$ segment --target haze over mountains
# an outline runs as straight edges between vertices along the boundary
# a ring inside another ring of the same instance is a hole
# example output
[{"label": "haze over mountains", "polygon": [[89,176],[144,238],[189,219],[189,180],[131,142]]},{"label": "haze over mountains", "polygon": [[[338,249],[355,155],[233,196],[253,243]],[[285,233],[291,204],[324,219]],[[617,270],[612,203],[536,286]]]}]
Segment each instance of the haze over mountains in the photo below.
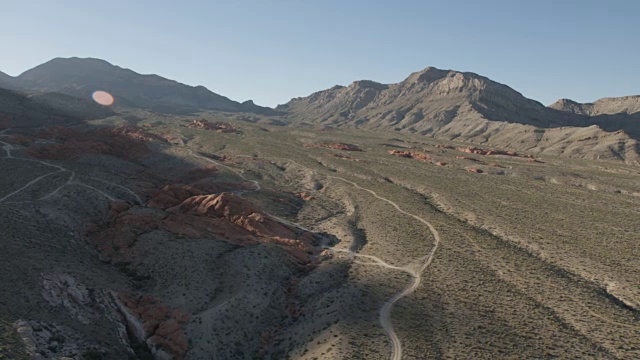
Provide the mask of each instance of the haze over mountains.
[{"label": "haze over mountains", "polygon": [[548,107],[526,97],[507,86],[473,73],[438,69],[430,67],[414,73],[398,84],[382,84],[367,80],[357,81],[348,86],[336,86],[305,97],[294,99],[273,109],[257,106],[250,101],[239,103],[200,86],[193,87],[155,75],[142,75],[98,59],[57,58],[14,77],[0,73],[0,87],[31,93],[57,93],[87,99],[94,90],[105,90],[114,95],[118,105],[164,113],[183,114],[205,111],[248,112],[264,115],[276,115],[294,125],[341,127],[345,126],[369,129],[394,130],[502,147],[520,151],[589,158],[618,159],[637,164],[639,158],[640,116],[640,96],[602,99],[592,104],[580,104],[564,98]]}]

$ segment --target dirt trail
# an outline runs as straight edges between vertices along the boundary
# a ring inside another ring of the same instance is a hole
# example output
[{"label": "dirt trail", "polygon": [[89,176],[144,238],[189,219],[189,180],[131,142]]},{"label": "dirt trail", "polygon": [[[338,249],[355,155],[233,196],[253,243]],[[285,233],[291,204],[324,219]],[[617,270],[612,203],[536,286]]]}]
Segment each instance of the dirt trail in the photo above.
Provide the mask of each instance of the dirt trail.
[{"label": "dirt trail", "polygon": [[[381,266],[389,269],[405,271],[411,275],[412,279],[403,290],[396,294],[383,305],[380,311],[379,320],[381,325],[392,342],[392,352],[390,358],[392,360],[401,360],[403,352],[402,345],[393,327],[390,317],[393,306],[400,299],[412,293],[418,288],[422,281],[422,274],[426,268],[430,265],[441,241],[440,235],[433,225],[425,219],[404,210],[395,202],[381,196],[374,191],[360,186],[356,183],[341,177],[330,175],[323,175],[328,178],[335,179],[345,182],[358,189],[368,192],[376,198],[385,202],[391,205],[401,214],[411,217],[420,222],[428,227],[434,239],[433,245],[429,253],[421,259],[422,261],[417,269],[413,269],[409,266],[399,267],[387,264],[382,260],[374,256],[358,254],[348,250],[343,250],[333,249],[333,251],[349,253],[351,256],[372,259],[374,263],[359,262],[360,264],[367,265]],[[289,159],[282,159],[306,169],[317,175],[316,171]]]},{"label": "dirt trail", "polygon": [[[0,203],[4,204],[19,203],[24,202],[6,202],[5,200],[21,192],[45,178],[56,173],[67,172],[71,174],[68,180],[63,184],[49,193],[34,201],[44,200],[57,194],[64,187],[72,185],[78,185],[92,190],[102,195],[111,201],[123,201],[103,191],[85,183],[79,180],[75,180],[76,172],[65,168],[61,166],[49,163],[44,161],[33,159],[15,157],[11,152],[16,149],[13,145],[0,140],[2,147],[5,151],[6,155],[5,159],[11,159],[21,161],[33,162],[57,169],[57,171],[53,171],[40,176],[30,181],[20,188],[0,198]],[[117,187],[122,188],[135,197],[138,202],[142,204],[141,198],[131,190],[121,185],[97,178],[91,177],[104,183]]]}]

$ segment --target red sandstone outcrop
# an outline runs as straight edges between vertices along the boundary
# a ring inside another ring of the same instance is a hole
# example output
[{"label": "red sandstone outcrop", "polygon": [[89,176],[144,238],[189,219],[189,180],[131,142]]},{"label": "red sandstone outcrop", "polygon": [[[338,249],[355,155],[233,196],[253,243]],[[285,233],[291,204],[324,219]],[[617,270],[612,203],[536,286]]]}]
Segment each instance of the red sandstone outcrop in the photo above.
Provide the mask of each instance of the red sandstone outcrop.
[{"label": "red sandstone outcrop", "polygon": [[236,134],[240,133],[239,129],[229,123],[221,122],[210,122],[204,119],[194,120],[188,124],[183,126],[190,128],[203,129],[203,130],[212,131],[219,133],[236,133]]},{"label": "red sandstone outcrop", "polygon": [[436,162],[435,165],[440,166],[445,166],[448,164],[445,162]]},{"label": "red sandstone outcrop", "polygon": [[468,168],[466,169],[468,172],[479,173],[484,173],[484,171],[480,169],[476,168]]},{"label": "red sandstone outcrop", "polygon": [[[184,359],[189,346],[188,338],[181,326],[190,320],[190,316],[178,309],[171,310],[168,305],[149,295],[139,296],[121,293],[116,296],[123,307],[123,311],[128,315],[132,315],[136,319],[131,319],[130,316],[126,316],[130,329],[130,333],[135,334],[139,341],[145,342],[157,358],[162,358],[161,355],[168,355],[175,359]],[[166,354],[158,354],[155,352],[163,352]]]},{"label": "red sandstone outcrop", "polygon": [[389,154],[401,157],[414,159],[425,162],[432,162],[433,158],[430,156],[422,153],[416,152],[407,151],[395,150],[389,150],[388,152]]},{"label": "red sandstone outcrop", "polygon": [[297,197],[305,201],[309,201],[314,199],[316,198],[312,195],[306,192],[293,192],[292,194]]},{"label": "red sandstone outcrop", "polygon": [[514,151],[493,150],[479,149],[481,148],[471,147],[457,147],[456,150],[467,153],[469,153],[481,155],[497,155],[516,156],[520,156]]},{"label": "red sandstone outcrop", "polygon": [[364,151],[358,147],[359,146],[353,144],[339,143],[320,143],[318,144],[304,144],[303,146],[306,148],[327,148],[348,151]]},{"label": "red sandstone outcrop", "polygon": [[236,195],[228,193],[194,196],[189,198],[179,205],[166,210],[172,215],[163,220],[161,225],[164,230],[192,237],[212,237],[221,238],[240,245],[249,245],[259,243],[276,243],[290,252],[296,259],[305,264],[312,263],[311,255],[321,251],[313,246],[314,238],[312,233],[300,230],[284,223],[261,211],[248,201]]}]

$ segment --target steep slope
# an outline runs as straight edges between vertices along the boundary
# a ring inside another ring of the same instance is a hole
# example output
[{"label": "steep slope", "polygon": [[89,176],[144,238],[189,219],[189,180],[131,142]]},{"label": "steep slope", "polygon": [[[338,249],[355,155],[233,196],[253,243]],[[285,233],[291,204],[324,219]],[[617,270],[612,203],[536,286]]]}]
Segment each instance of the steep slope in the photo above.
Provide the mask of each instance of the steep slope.
[{"label": "steep slope", "polygon": [[622,130],[636,139],[640,139],[640,96],[628,96],[624,97],[599,99],[593,103],[580,103],[567,99],[560,99],[548,107],[572,114],[580,115],[584,117],[584,123],[592,125],[596,125],[607,131],[617,131]]},{"label": "steep slope", "polygon": [[51,93],[24,95],[24,94],[4,89],[0,89],[0,128],[28,127],[39,126],[48,126],[57,124],[78,122],[82,120],[103,118],[114,114],[110,110],[91,101],[81,99],[66,95]]},{"label": "steep slope", "polygon": [[400,130],[425,133],[435,132],[460,118],[471,119],[499,119],[503,121],[548,127],[566,124],[570,117],[563,113],[548,109],[541,104],[524,97],[513,89],[473,73],[466,73],[429,67],[421,71],[414,73],[400,83],[388,85],[379,84],[371,81],[357,81],[346,87],[336,86],[330,89],[315,93],[308,97],[295,99],[284,105],[279,106],[277,110],[289,111],[296,117],[306,120],[318,119],[322,124],[341,124],[353,122],[357,125],[373,128],[390,127]]},{"label": "steep slope", "polygon": [[[155,75],[144,75],[111,64],[104,60],[88,58],[56,58],[23,73],[16,78],[30,90],[61,93],[82,98],[88,98],[95,90],[104,90],[114,95],[117,104],[128,106],[145,108],[153,111],[182,113],[203,110],[236,111],[244,111],[246,106],[210,91],[202,86],[194,87]],[[268,108],[253,106],[250,111],[258,112],[262,111],[267,112]]]},{"label": "steep slope", "polygon": [[[499,146],[521,151],[544,152],[551,154],[570,154],[577,157],[600,158],[627,158],[624,154],[637,154],[637,142],[626,133],[611,134],[603,130],[614,131],[633,128],[632,124],[619,121],[591,121],[589,117],[546,107],[540,103],[526,98],[521,94],[507,86],[473,73],[444,70],[429,67],[411,75],[400,83],[387,85],[366,81],[357,81],[346,87],[338,86],[315,93],[307,97],[293,99],[289,103],[278,106],[276,110],[287,112],[292,120],[301,124],[331,126],[352,126],[370,129],[385,129],[410,132],[439,137]],[[595,152],[583,142],[575,143],[578,139],[616,139],[612,142],[608,141]],[[591,126],[588,130],[580,129]],[[635,155],[629,157],[636,159]]]},{"label": "steep slope", "polygon": [[7,74],[0,71],[0,88],[4,89],[17,90],[21,88],[19,81],[15,78]]}]

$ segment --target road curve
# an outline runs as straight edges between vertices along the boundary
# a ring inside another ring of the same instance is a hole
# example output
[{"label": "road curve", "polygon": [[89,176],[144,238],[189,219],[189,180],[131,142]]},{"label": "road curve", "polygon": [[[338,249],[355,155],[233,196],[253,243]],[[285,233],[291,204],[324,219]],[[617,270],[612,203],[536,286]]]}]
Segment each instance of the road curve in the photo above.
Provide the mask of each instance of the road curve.
[{"label": "road curve", "polygon": [[[374,191],[360,186],[358,184],[344,178],[331,175],[324,175],[328,178],[340,180],[349,184],[356,188],[367,192],[371,194],[376,198],[385,202],[391,205],[401,214],[411,217],[420,222],[428,227],[434,239],[433,245],[430,251],[425,257],[419,268],[415,270],[410,269],[407,267],[399,267],[388,265],[377,257],[366,255],[362,255],[350,252],[353,256],[373,259],[375,263],[360,263],[366,265],[375,265],[393,269],[405,271],[412,275],[410,283],[401,291],[395,295],[384,304],[380,311],[379,320],[381,325],[391,341],[392,345],[391,360],[401,360],[403,352],[401,342],[394,329],[390,318],[393,305],[402,298],[412,293],[418,288],[422,281],[422,274],[426,268],[430,265],[441,241],[440,235],[433,225],[425,219],[404,210],[396,203],[388,199],[381,196]],[[317,174],[317,172],[292,160],[286,160],[300,167],[305,168]],[[349,251],[340,251],[344,253]]]},{"label": "road curve", "polygon": [[[392,344],[391,360],[401,360],[403,352],[401,342],[394,329],[390,318],[393,305],[399,300],[412,293],[418,288],[422,281],[422,274],[426,268],[430,265],[441,241],[440,235],[432,224],[425,219],[404,210],[396,203],[379,195],[375,191],[362,187],[356,183],[341,177],[330,175],[323,175],[329,178],[336,179],[347,183],[358,189],[368,192],[376,198],[385,202],[391,205],[399,212],[404,215],[411,217],[420,222],[428,227],[434,239],[433,245],[429,253],[425,256],[423,261],[418,269],[413,269],[407,266],[403,267],[394,266],[387,263],[377,257],[369,255],[358,254],[348,250],[334,249],[331,251],[348,253],[352,256],[365,258],[373,260],[375,262],[357,262],[363,265],[373,265],[406,272],[410,274],[412,278],[405,288],[391,298],[382,306],[379,316],[379,321],[385,332],[390,339]],[[261,189],[259,181],[247,179],[242,172],[238,170],[202,155],[195,153],[190,149],[187,149],[191,155],[212,163],[216,164],[229,170],[236,174],[245,181],[251,181],[255,187],[255,192]],[[289,159],[280,159],[291,163],[316,173],[316,171]],[[288,221],[278,218],[288,223]]]}]

